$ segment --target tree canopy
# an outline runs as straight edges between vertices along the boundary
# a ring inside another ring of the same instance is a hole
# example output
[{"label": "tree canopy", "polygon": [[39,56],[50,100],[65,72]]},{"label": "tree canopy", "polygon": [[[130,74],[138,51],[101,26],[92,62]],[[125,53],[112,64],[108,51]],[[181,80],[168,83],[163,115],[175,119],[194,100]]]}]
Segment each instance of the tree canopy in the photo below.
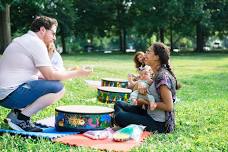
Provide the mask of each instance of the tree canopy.
[{"label": "tree canopy", "polygon": [[[170,45],[171,49],[175,48],[177,44],[181,45],[192,44],[196,51],[203,51],[206,42],[210,36],[217,36],[221,38],[227,36],[228,31],[227,27],[228,19],[228,2],[225,0],[219,0],[215,1],[211,0],[195,0],[191,1],[187,0],[172,0],[168,1],[164,0],[110,0],[106,1],[102,0],[39,0],[35,1],[25,0],[21,1],[17,0],[2,0],[0,3],[0,33],[3,37],[0,42],[0,48],[2,52],[11,39],[11,36],[14,37],[26,32],[29,28],[32,21],[37,15],[45,15],[54,17],[59,21],[58,35],[64,52],[67,53],[67,50],[79,41],[84,41],[83,45],[87,44],[87,40],[90,40],[91,45],[96,45],[93,43],[99,43],[98,39],[107,42],[118,42],[119,50],[125,52],[129,42],[134,43],[135,48],[141,50],[152,41],[161,41]],[[76,41],[73,45],[72,41]]]}]

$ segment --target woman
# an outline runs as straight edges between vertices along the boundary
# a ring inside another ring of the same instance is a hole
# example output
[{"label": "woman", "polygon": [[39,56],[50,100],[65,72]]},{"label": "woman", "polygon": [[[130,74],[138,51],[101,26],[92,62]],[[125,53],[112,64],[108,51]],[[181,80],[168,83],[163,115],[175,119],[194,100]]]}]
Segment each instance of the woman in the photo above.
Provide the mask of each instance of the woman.
[{"label": "woman", "polygon": [[148,93],[154,96],[156,102],[149,102],[148,108],[149,109],[145,110],[139,107],[146,102],[142,99],[138,100],[137,105],[130,105],[126,103],[122,102],[116,102],[115,107],[114,105],[115,110],[114,117],[115,123],[121,127],[124,127],[130,124],[140,124],[146,126],[146,130],[154,132],[165,133],[172,132],[175,127],[173,102],[175,102],[176,96],[176,90],[180,87],[177,83],[176,78],[170,67],[169,62],[169,57],[170,55],[168,47],[161,43],[155,43],[149,47],[145,55],[145,63],[151,67],[154,73],[153,82],[147,91],[144,86],[139,85],[138,91],[143,94],[148,91]]}]

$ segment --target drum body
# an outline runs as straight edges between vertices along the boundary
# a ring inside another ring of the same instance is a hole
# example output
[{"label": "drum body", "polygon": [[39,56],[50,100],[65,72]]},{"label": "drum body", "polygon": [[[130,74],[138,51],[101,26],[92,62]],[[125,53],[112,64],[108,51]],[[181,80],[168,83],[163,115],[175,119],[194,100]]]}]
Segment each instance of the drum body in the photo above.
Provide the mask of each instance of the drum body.
[{"label": "drum body", "polygon": [[98,100],[104,103],[113,103],[117,101],[123,101],[127,102],[130,96],[130,94],[132,91],[132,90],[124,88],[110,87],[98,87],[98,97],[97,95]]},{"label": "drum body", "polygon": [[101,86],[116,87],[123,88],[127,88],[128,86],[128,81],[126,80],[111,78],[105,78],[101,79]]},{"label": "drum body", "polygon": [[114,110],[111,108],[99,106],[95,106],[77,105],[71,105],[67,106],[61,106],[56,108],[55,111],[55,126],[56,130],[61,131],[71,131],[84,132],[90,130],[99,130],[104,129],[110,127],[112,127],[111,120]]}]

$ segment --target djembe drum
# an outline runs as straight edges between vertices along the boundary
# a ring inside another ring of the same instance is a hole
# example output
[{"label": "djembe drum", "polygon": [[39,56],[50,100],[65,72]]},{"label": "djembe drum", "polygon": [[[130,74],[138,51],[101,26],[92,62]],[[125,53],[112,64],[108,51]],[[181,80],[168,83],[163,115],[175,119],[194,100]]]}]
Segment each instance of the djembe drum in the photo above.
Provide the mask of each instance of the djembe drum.
[{"label": "djembe drum", "polygon": [[130,96],[130,94],[132,91],[132,90],[124,88],[110,87],[98,87],[98,97],[97,95],[98,100],[104,103],[113,103],[117,101],[123,101],[127,102]]},{"label": "djembe drum", "polygon": [[119,79],[113,78],[102,78],[101,81],[101,86],[116,87],[123,88],[127,88],[128,86],[128,80]]},{"label": "djembe drum", "polygon": [[61,106],[56,108],[55,111],[55,126],[56,130],[61,131],[71,131],[84,132],[90,130],[99,130],[111,127],[111,120],[114,110],[111,108],[100,106],[96,106],[76,105],[70,105],[66,106]]}]

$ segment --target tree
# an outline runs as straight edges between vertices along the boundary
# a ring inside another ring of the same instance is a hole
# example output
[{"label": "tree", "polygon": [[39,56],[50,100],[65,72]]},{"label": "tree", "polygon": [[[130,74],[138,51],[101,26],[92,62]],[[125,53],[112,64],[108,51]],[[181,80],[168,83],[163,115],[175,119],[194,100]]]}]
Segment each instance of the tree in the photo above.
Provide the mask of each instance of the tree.
[{"label": "tree", "polygon": [[110,32],[113,27],[113,16],[114,12],[113,5],[112,1],[94,0],[75,0],[74,3],[76,20],[74,24],[74,32],[76,37],[80,37],[90,41],[91,45],[93,45],[93,40],[95,36],[98,37],[102,37],[109,36],[111,32]]},{"label": "tree", "polygon": [[10,20],[10,3],[13,1],[9,1],[5,0],[6,1],[1,1],[0,4],[0,34],[2,37],[0,40],[0,54],[2,54],[7,45],[10,43],[11,39],[11,35]]},{"label": "tree", "polygon": [[57,19],[59,24],[58,32],[60,36],[61,44],[62,44],[63,52],[61,52],[65,54],[69,53],[67,51],[66,38],[72,35],[74,33],[70,31],[74,30],[73,29],[73,26],[76,18],[74,13],[73,0],[58,0],[56,1],[48,0],[44,3],[44,7],[43,12],[45,15],[53,17]]},{"label": "tree", "polygon": [[210,34],[210,35],[214,35],[218,36],[222,38],[222,37],[227,36],[228,32],[228,26],[227,28],[228,20],[228,1],[220,0],[215,1],[211,0],[207,0],[207,2],[205,6],[205,9],[209,11],[211,16]]}]

